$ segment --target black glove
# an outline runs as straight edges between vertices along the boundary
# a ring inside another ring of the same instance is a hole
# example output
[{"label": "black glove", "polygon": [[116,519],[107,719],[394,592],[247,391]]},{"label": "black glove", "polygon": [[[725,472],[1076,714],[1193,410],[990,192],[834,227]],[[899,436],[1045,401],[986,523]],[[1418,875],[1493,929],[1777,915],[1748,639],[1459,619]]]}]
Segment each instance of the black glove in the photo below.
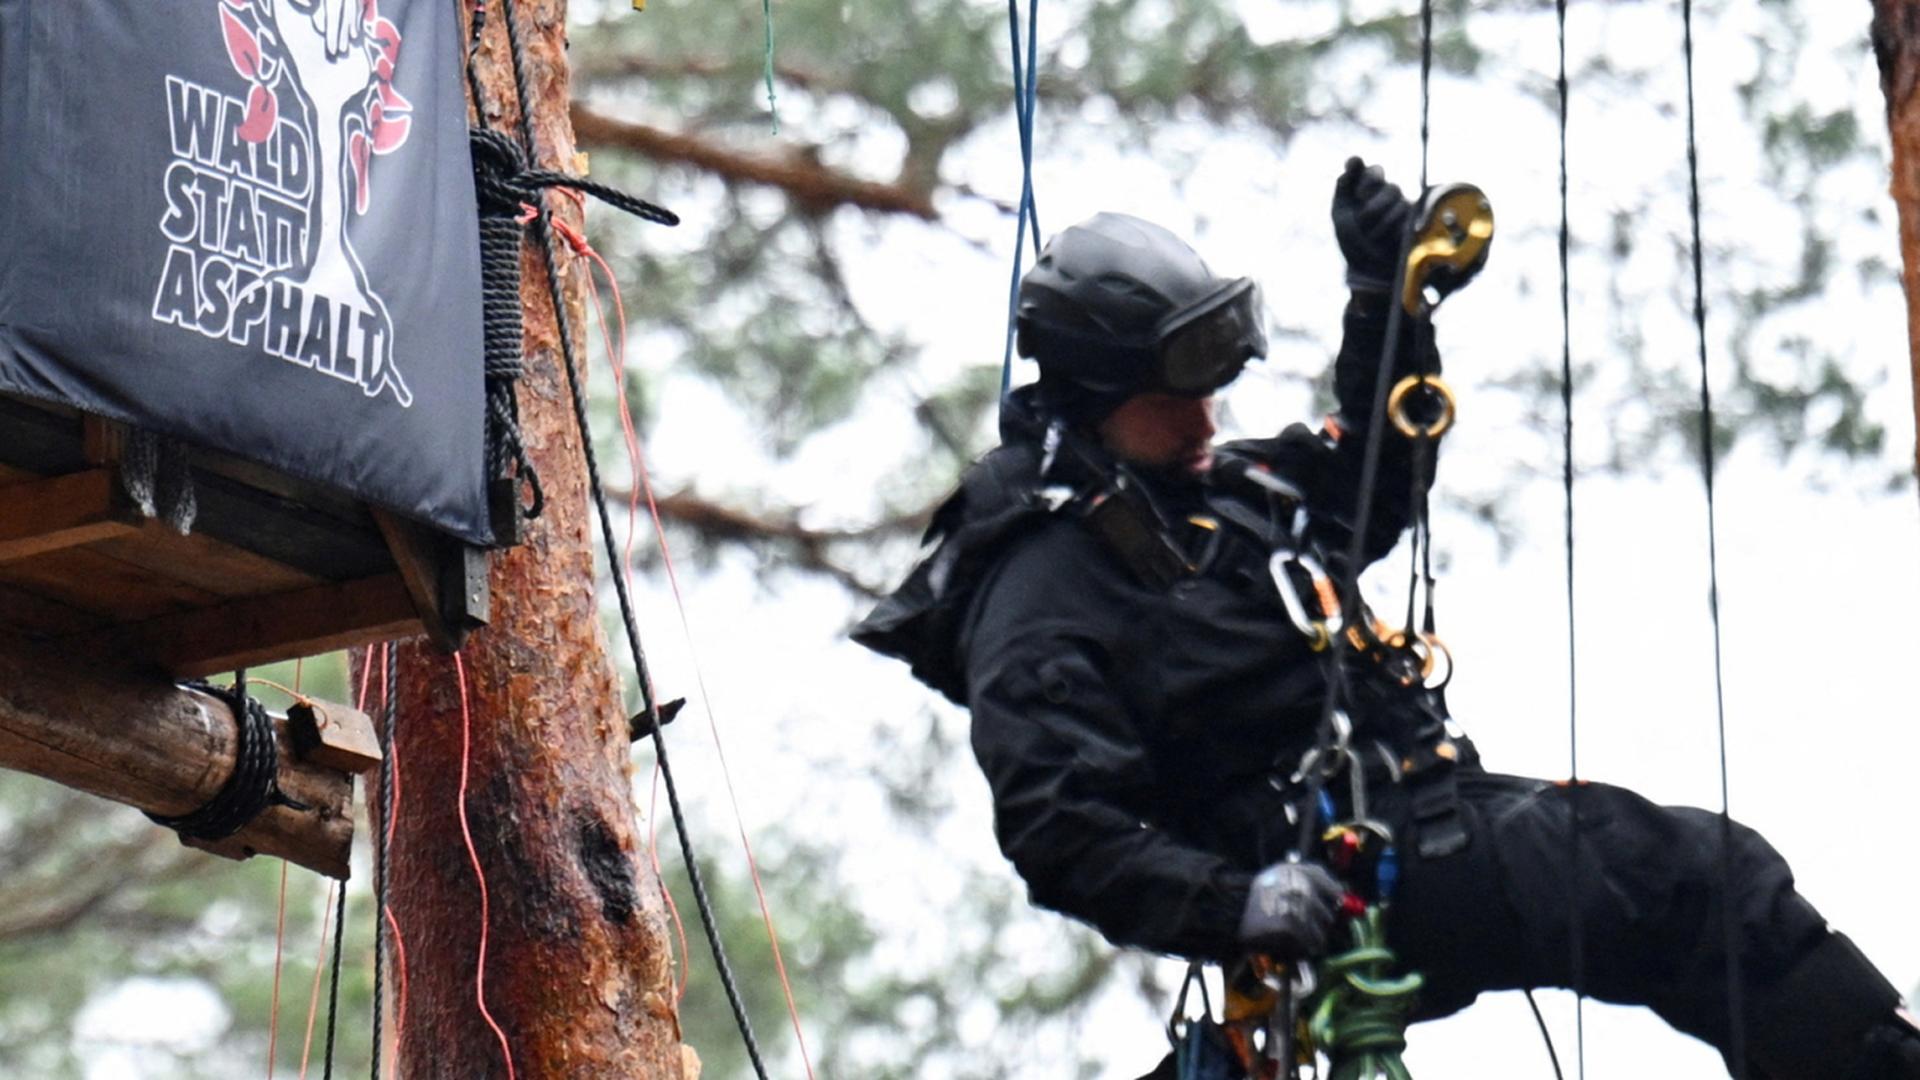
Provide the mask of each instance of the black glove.
[{"label": "black glove", "polygon": [[1351,288],[1391,292],[1397,279],[1401,246],[1413,207],[1398,186],[1387,181],[1380,165],[1368,167],[1360,157],[1351,157],[1335,185],[1331,214],[1337,240],[1348,265],[1348,283]]},{"label": "black glove", "polygon": [[1305,863],[1279,863],[1268,867],[1255,877],[1238,931],[1241,942],[1250,950],[1288,961],[1324,954],[1345,891],[1321,866]]}]

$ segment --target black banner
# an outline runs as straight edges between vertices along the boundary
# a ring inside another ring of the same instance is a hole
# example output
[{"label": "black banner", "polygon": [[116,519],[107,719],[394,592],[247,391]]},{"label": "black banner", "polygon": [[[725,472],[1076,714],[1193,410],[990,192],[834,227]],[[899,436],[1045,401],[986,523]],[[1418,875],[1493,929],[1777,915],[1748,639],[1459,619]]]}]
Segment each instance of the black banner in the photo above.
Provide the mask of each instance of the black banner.
[{"label": "black banner", "polygon": [[0,0],[0,389],[61,402],[258,461],[427,521],[474,543],[487,541],[478,253],[455,4],[432,0]]}]

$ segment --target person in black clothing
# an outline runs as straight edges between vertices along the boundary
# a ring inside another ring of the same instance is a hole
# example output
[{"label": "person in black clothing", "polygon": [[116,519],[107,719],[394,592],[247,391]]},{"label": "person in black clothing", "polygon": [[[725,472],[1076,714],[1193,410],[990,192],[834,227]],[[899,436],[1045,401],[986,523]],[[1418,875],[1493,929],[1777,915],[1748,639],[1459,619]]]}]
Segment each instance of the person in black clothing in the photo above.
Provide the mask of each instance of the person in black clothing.
[{"label": "person in black clothing", "polygon": [[[1056,235],[1019,289],[1018,346],[1042,374],[1003,402],[1002,444],[972,467],[927,530],[931,552],[853,633],[862,644],[910,663],[916,677],[972,711],[972,747],[993,791],[997,838],[1038,904],[1090,923],[1114,943],[1197,960],[1229,961],[1255,950],[1290,959],[1325,953],[1342,887],[1294,847],[1306,805],[1302,759],[1321,745],[1330,692],[1350,725],[1342,760],[1369,785],[1368,814],[1393,830],[1401,866],[1387,933],[1405,968],[1426,976],[1416,1021],[1448,1015],[1488,990],[1555,986],[1653,1009],[1672,1025],[1732,1055],[1727,940],[1735,938],[1744,1059],[1768,1080],[1920,1078],[1920,1043],[1891,985],[1795,891],[1789,867],[1759,834],[1700,809],[1657,806],[1627,790],[1596,783],[1573,786],[1488,772],[1421,679],[1382,677],[1394,660],[1389,646],[1318,651],[1284,601],[1317,594],[1299,572],[1322,564],[1336,583],[1358,571],[1345,565],[1401,244],[1414,208],[1380,172],[1354,160],[1336,183],[1332,214],[1352,289],[1333,378],[1340,411],[1326,426],[1215,446],[1211,395],[1266,349],[1259,290],[1250,280],[1219,278],[1172,233],[1137,218],[1104,213]],[[1390,550],[1411,517],[1413,441],[1386,432],[1362,566]],[[1393,377],[1440,370],[1429,323],[1411,321],[1391,361]],[[1347,777],[1327,781],[1340,815],[1353,814]]]}]

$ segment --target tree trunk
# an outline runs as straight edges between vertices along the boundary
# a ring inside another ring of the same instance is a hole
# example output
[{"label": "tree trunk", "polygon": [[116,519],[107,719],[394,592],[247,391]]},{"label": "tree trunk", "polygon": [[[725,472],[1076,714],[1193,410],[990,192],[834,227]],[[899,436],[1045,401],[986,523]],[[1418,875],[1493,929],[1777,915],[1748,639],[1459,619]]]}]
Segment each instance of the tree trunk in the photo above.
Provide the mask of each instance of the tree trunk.
[{"label": "tree trunk", "polygon": [[[1913,386],[1916,432],[1920,435],[1920,97],[1914,92],[1920,84],[1920,0],[1873,0],[1872,40],[1879,65],[1882,88],[1886,98],[1892,147],[1892,194],[1898,209],[1904,268],[1903,278],[1908,300],[1909,356]],[[1916,444],[1916,470],[1920,472],[1920,439]]]},{"label": "tree trunk", "polygon": [[[544,516],[527,524],[523,544],[494,556],[490,625],[473,634],[460,654],[467,676],[467,720],[454,660],[420,640],[400,645],[395,759],[400,788],[386,888],[405,951],[405,1009],[388,1012],[386,1036],[398,1035],[397,1077],[500,1077],[537,1078],[681,1078],[683,1065],[659,882],[640,853],[631,795],[628,724],[597,616],[587,485],[542,258],[531,242],[522,257],[527,365],[519,386],[522,432],[548,497]],[[563,0],[517,0],[540,168],[573,169]],[[517,135],[520,119],[501,5],[494,0],[478,64],[484,123]],[[575,328],[583,326],[577,271],[570,256],[562,264]],[[397,951],[388,950],[387,1001],[399,1005]],[[464,834],[468,828],[487,884],[484,899]],[[481,986],[499,1035],[481,1012]],[[484,982],[477,965],[485,936]]]}]

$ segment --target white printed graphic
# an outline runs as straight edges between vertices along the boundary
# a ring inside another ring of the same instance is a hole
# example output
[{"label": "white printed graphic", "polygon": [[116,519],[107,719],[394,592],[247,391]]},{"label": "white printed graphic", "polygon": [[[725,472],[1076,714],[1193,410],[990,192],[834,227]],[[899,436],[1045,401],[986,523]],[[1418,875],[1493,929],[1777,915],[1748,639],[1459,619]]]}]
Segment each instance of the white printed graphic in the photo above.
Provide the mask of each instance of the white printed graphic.
[{"label": "white printed graphic", "polygon": [[403,408],[412,404],[412,394],[393,360],[393,322],[351,243],[346,223],[371,205],[372,158],[398,150],[410,135],[411,107],[392,85],[401,39],[393,23],[377,14],[378,0],[216,0],[229,61],[250,86],[244,100],[187,78],[168,75],[166,89],[173,159],[162,181],[166,208],[159,225],[170,245],[155,296],[153,318],[253,349],[362,387],[369,398],[388,392]]}]

